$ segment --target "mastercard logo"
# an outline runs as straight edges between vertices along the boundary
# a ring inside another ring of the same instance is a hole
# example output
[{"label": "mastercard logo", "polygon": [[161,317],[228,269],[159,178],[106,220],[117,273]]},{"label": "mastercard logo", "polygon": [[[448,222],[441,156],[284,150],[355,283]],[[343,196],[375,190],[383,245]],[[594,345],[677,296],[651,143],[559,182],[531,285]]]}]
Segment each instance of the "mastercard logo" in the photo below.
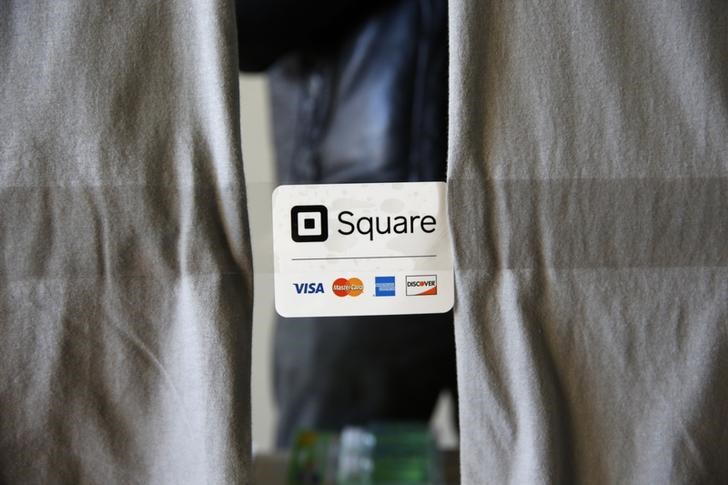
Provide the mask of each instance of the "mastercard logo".
[{"label": "mastercard logo", "polygon": [[362,281],[358,278],[338,278],[333,282],[332,289],[334,294],[340,297],[350,296],[355,297],[361,295],[363,292],[364,286]]}]

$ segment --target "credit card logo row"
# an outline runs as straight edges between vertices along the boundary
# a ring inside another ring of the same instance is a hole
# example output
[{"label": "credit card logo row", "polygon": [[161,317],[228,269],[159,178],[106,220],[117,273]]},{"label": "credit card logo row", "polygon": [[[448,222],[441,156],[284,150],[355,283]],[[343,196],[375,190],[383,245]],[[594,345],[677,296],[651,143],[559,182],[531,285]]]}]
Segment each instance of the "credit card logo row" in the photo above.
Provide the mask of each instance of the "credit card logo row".
[{"label": "credit card logo row", "polygon": [[[405,280],[405,296],[430,296],[437,295],[438,286],[436,275],[406,275]],[[334,280],[329,288],[332,293],[339,297],[357,297],[368,292],[362,280],[356,277],[345,278],[341,277]],[[397,292],[395,276],[376,276],[374,280],[374,297],[391,297],[396,296]],[[293,284],[295,292],[300,295],[323,294],[328,293],[323,282],[302,282]]]}]

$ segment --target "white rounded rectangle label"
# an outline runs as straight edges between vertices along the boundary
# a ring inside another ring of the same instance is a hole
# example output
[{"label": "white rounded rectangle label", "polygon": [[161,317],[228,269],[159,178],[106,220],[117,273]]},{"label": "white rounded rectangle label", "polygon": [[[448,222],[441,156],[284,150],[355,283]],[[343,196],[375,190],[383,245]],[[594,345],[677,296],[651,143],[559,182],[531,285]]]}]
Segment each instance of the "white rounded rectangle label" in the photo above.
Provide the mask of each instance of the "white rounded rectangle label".
[{"label": "white rounded rectangle label", "polygon": [[446,200],[446,184],[442,182],[396,183],[279,186],[273,193],[273,234],[276,311],[284,317],[347,316],[443,313],[453,308],[454,296],[453,274]]}]

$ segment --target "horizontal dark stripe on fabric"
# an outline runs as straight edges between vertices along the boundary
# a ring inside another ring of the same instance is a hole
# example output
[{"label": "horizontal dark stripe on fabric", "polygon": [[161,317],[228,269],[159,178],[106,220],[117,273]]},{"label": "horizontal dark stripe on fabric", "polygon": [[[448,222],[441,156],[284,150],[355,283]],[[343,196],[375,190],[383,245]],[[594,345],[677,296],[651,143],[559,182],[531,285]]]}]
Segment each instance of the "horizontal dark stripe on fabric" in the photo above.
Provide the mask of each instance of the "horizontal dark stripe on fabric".
[{"label": "horizontal dark stripe on fabric", "polygon": [[594,268],[728,266],[728,178],[686,178],[674,179],[632,178],[625,179],[490,180],[451,180],[449,188],[457,267],[464,269],[481,268],[490,271],[494,269],[553,268]]},{"label": "horizontal dark stripe on fabric", "polygon": [[[185,275],[233,274],[250,271],[240,267],[240,261],[246,262],[247,241],[240,240],[245,232],[244,193],[239,190],[218,189],[208,186],[176,188],[169,186],[125,185],[127,186],[19,187],[0,188],[0,280],[6,281],[29,278],[91,277],[105,275],[147,276],[164,279]],[[236,214],[241,220],[229,221]]]}]

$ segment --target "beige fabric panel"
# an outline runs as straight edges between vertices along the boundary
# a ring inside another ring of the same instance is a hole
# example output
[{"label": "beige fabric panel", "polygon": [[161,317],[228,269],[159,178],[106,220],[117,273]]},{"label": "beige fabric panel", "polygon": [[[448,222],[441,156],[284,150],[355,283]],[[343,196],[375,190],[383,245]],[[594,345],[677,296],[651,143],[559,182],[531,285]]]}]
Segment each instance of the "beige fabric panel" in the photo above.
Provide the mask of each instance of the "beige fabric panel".
[{"label": "beige fabric panel", "polygon": [[450,3],[450,55],[449,198],[456,268],[455,325],[459,375],[462,475],[464,484],[563,484],[726,483],[728,474],[728,268],[728,10],[722,1],[476,1]]},{"label": "beige fabric panel", "polygon": [[156,483],[247,483],[250,444],[249,377],[252,276],[238,125],[237,69],[233,4],[226,0],[180,2],[53,1],[0,3],[0,336],[0,483]]}]

